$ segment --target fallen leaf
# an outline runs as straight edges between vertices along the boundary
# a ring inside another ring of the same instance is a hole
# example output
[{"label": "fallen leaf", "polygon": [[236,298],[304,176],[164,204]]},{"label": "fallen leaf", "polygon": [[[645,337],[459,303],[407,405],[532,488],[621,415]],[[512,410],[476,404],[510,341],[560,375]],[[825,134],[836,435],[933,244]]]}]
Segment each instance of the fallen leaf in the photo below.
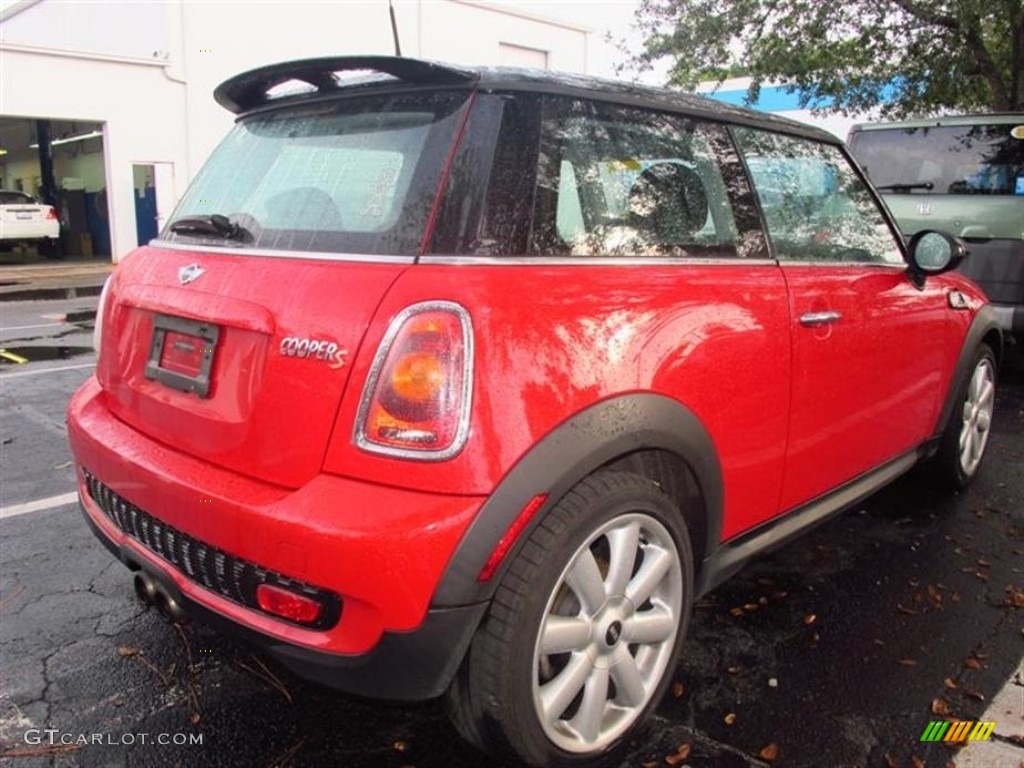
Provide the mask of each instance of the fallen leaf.
[{"label": "fallen leaf", "polygon": [[948,677],[944,679],[944,684],[947,689],[953,690],[957,688],[957,683]]},{"label": "fallen leaf", "polygon": [[980,572],[975,573],[975,577],[984,583],[988,583],[990,578],[988,574],[978,571]]},{"label": "fallen leaf", "polygon": [[900,665],[909,666],[915,666],[919,663],[914,659],[909,658],[899,659],[898,662]]},{"label": "fallen leaf", "polygon": [[875,638],[873,641],[874,644],[878,646],[883,647],[885,646],[885,642],[879,638]]},{"label": "fallen leaf", "polygon": [[741,667],[736,665],[727,667],[727,672],[731,674],[737,674],[741,671]]},{"label": "fallen leaf", "polygon": [[675,681],[672,686],[672,694],[674,698],[679,698],[683,695],[684,691],[684,686],[681,682]]},{"label": "fallen leaf", "polygon": [[649,761],[641,764],[642,768],[657,768],[657,763],[653,761]]},{"label": "fallen leaf", "polygon": [[730,712],[724,718],[725,724],[732,726],[737,720],[737,714]]},{"label": "fallen leaf", "polygon": [[962,692],[964,696],[980,701],[985,701],[985,696],[981,693],[972,689],[968,689],[964,688]]},{"label": "fallen leaf", "polygon": [[984,557],[977,559],[977,566],[986,568],[991,566],[991,562],[987,561]]},{"label": "fallen leaf", "polygon": [[938,697],[931,701],[931,712],[936,715],[944,716],[950,714],[949,704],[944,698]]},{"label": "fallen leaf", "polygon": [[884,759],[886,764],[886,768],[899,768],[899,763],[894,759],[890,753],[886,752],[884,755]]},{"label": "fallen leaf", "polygon": [[743,605],[743,609],[746,611],[756,611],[760,606],[756,603],[748,603]]},{"label": "fallen leaf", "polygon": [[776,743],[773,742],[762,748],[758,754],[763,759],[769,762],[772,762],[777,759],[779,753],[779,749]]},{"label": "fallen leaf", "polygon": [[911,761],[913,768],[925,768],[925,765],[923,761],[915,755],[911,757]]},{"label": "fallen leaf", "polygon": [[735,617],[742,616],[744,612],[742,607],[737,607],[730,609],[729,614]]},{"label": "fallen leaf", "polygon": [[758,599],[758,603],[763,606],[768,605],[768,598],[764,596],[762,596]]},{"label": "fallen leaf", "polygon": [[131,646],[123,645],[118,647],[117,651],[120,656],[126,658],[136,656],[141,653],[141,649]]},{"label": "fallen leaf", "polygon": [[394,742],[392,746],[393,750],[399,752],[403,752],[407,751],[408,747],[407,742],[400,740]]},{"label": "fallen leaf", "polygon": [[773,593],[772,597],[776,599],[780,599],[784,598],[788,596],[788,591],[783,590],[779,590]]},{"label": "fallen leaf", "polygon": [[191,725],[198,725],[202,719],[200,714],[197,712],[193,712],[189,718]]},{"label": "fallen leaf", "polygon": [[814,613],[809,613],[803,617],[803,623],[806,625],[811,625],[816,621],[817,617]]},{"label": "fallen leaf", "polygon": [[962,663],[965,667],[976,670],[981,669],[981,662],[975,658],[969,657]]},{"label": "fallen leaf", "polygon": [[961,596],[958,591],[957,593],[955,590],[952,594],[951,599],[952,601],[957,603],[961,602]]},{"label": "fallen leaf", "polygon": [[670,754],[665,757],[665,762],[671,766],[675,766],[686,760],[690,754],[691,748],[688,743],[682,743],[675,752]]},{"label": "fallen leaf", "polygon": [[1011,585],[1006,590],[1009,594],[1007,604],[1016,607],[1024,608],[1024,590]]},{"label": "fallen leaf", "polygon": [[774,586],[775,583],[773,579],[764,577],[762,577],[757,579],[757,583],[763,586]]},{"label": "fallen leaf", "polygon": [[920,582],[917,580],[909,580],[909,585],[916,588],[920,586]]},{"label": "fallen leaf", "polygon": [[906,607],[901,604],[897,604],[897,610],[902,613],[910,615],[916,615],[917,611],[910,608]]},{"label": "fallen leaf", "polygon": [[941,604],[943,600],[943,597],[939,589],[934,586],[930,585],[926,588],[930,599],[937,604]]}]

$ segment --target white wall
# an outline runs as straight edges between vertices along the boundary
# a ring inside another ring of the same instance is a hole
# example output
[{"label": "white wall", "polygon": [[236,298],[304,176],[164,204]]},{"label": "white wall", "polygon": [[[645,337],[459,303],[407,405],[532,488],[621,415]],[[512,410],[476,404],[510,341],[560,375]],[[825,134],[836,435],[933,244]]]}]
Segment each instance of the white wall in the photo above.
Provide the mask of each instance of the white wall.
[{"label": "white wall", "polygon": [[186,176],[184,104],[184,86],[167,79],[162,66],[149,62],[143,64],[101,60],[5,47],[0,53],[0,112],[6,115],[104,122],[105,166],[110,212],[112,249],[116,261],[136,245],[132,169],[132,163],[160,161],[172,163],[183,180]]}]

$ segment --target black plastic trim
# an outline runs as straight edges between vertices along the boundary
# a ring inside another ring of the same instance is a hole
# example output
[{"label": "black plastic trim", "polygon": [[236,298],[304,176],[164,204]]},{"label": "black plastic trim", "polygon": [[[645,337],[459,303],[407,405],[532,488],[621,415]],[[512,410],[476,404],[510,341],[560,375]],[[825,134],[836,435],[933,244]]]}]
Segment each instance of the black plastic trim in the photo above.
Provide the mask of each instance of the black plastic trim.
[{"label": "black plastic trim", "polygon": [[[211,324],[174,316],[159,314],[154,318],[153,332],[149,356],[144,371],[145,378],[159,381],[169,388],[184,392],[193,392],[201,398],[208,397],[211,381],[211,373],[214,355],[219,337],[219,328]],[[168,330],[202,339],[208,345],[204,347],[199,374],[194,377],[163,368],[160,364]]]},{"label": "black plastic trim", "polygon": [[994,351],[997,364],[1003,359],[1003,333],[994,309],[989,305],[985,305],[978,311],[964,340],[943,406],[933,434],[937,438],[942,436],[956,407],[961,384],[970,373],[978,346],[989,333],[995,332],[999,338],[999,343]]},{"label": "black plastic trim", "polygon": [[529,527],[520,534],[517,546],[521,546],[545,514],[578,482],[603,465],[639,451],[659,448],[677,455],[689,466],[700,488],[706,512],[707,538],[703,551],[713,550],[720,542],[724,493],[722,473],[714,443],[705,427],[688,408],[665,396],[638,392],[605,400],[577,414],[545,436],[513,467],[484,504],[458,546],[435,593],[432,606],[455,606],[488,600],[492,596],[505,569],[514,557],[515,548],[507,555],[498,571],[485,584],[476,580],[495,546],[526,504],[538,494],[547,493],[547,502],[536,512]]},{"label": "black plastic trim", "polygon": [[368,70],[390,75],[405,83],[421,85],[445,85],[473,83],[479,77],[477,72],[421,60],[384,56],[348,56],[315,58],[277,63],[244,72],[225,81],[214,90],[214,98],[222,106],[234,113],[240,114],[269,103],[288,102],[289,98],[269,99],[266,92],[277,85],[293,80],[305,82],[315,87],[320,95],[342,90],[346,85],[333,77],[333,72]]},{"label": "black plastic trim", "polygon": [[847,510],[909,470],[924,456],[930,452],[930,443],[902,455],[858,477],[810,502],[775,518],[722,544],[705,560],[699,571],[696,597],[703,595],[732,576],[748,562],[763,554],[779,548],[799,537],[808,530]]},{"label": "black plastic trim", "polygon": [[227,634],[231,634],[271,656],[296,674],[311,681],[352,694],[395,701],[422,701],[438,697],[446,691],[454,677],[487,607],[485,603],[429,611],[421,625],[412,632],[386,632],[374,648],[363,654],[348,655],[319,651],[285,642],[231,620],[184,595],[177,587],[173,579],[154,562],[141,563],[132,551],[119,547],[105,535],[80,502],[80,507],[89,527],[101,542],[116,558],[133,571],[143,570],[159,583],[161,588],[181,606],[188,616]]}]

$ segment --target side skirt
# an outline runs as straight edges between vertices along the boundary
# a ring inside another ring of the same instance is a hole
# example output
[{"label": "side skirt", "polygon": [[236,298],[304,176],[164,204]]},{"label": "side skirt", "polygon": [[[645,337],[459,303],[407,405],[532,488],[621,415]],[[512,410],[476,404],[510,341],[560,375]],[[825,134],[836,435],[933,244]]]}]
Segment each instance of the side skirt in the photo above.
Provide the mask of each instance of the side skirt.
[{"label": "side skirt", "polygon": [[699,598],[729,578],[755,557],[782,547],[814,527],[847,510],[906,472],[922,459],[934,453],[936,440],[930,441],[884,464],[811,501],[757,527],[723,543],[704,560],[695,594]]}]

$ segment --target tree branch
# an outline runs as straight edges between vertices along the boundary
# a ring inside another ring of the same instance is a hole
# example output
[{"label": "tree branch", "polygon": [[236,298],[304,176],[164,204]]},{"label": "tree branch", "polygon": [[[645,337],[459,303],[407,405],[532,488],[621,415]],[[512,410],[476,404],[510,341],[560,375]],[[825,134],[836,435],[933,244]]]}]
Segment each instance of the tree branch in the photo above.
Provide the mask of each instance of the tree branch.
[{"label": "tree branch", "polygon": [[958,32],[962,31],[959,20],[955,17],[937,13],[922,8],[912,0],[891,0],[892,3],[910,15],[930,25],[942,27],[951,31]]}]

